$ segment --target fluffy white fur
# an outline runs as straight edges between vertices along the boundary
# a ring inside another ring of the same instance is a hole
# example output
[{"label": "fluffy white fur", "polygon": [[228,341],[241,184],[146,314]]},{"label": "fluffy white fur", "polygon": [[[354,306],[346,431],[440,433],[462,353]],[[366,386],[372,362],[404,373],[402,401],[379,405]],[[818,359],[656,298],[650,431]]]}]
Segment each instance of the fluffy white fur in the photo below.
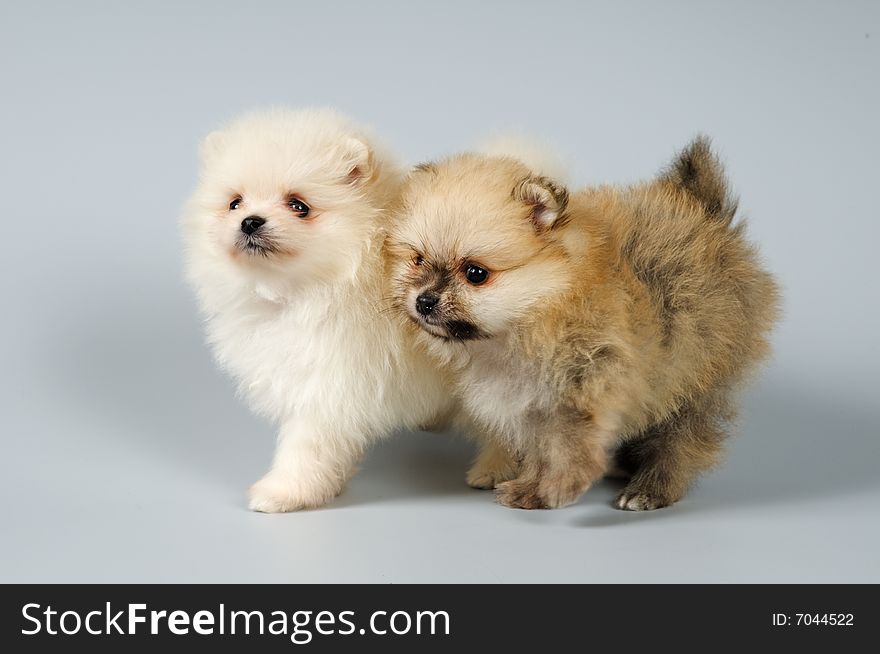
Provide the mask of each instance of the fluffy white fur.
[{"label": "fluffy white fur", "polygon": [[[250,509],[266,512],[280,512],[320,506],[340,493],[368,444],[394,430],[430,424],[448,411],[448,393],[439,372],[409,338],[394,312],[389,311],[383,288],[385,269],[383,250],[389,207],[397,198],[403,176],[390,157],[350,121],[330,110],[273,110],[249,115],[208,136],[203,144],[200,181],[182,216],[188,279],[196,291],[206,323],[207,337],[219,364],[233,375],[251,408],[280,425],[275,459],[268,473],[250,489]],[[242,218],[258,215],[267,221],[260,231],[271,245],[271,251],[254,252],[243,247]],[[287,202],[294,196],[311,207],[305,220],[292,212]],[[242,198],[236,209],[229,204],[237,198]]]}]

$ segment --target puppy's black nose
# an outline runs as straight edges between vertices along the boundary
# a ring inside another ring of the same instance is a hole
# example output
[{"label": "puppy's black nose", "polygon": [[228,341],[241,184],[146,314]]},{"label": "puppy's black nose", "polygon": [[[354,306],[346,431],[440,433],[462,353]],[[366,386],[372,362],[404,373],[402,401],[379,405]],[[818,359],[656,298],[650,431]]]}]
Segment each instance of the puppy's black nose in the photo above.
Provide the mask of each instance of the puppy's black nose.
[{"label": "puppy's black nose", "polygon": [[241,225],[241,231],[247,235],[251,235],[258,231],[262,225],[267,221],[263,218],[255,215],[253,216],[249,216],[242,220]]},{"label": "puppy's black nose", "polygon": [[423,293],[418,296],[416,300],[416,308],[419,313],[424,316],[428,316],[433,310],[439,301],[439,297],[435,294],[431,293]]}]

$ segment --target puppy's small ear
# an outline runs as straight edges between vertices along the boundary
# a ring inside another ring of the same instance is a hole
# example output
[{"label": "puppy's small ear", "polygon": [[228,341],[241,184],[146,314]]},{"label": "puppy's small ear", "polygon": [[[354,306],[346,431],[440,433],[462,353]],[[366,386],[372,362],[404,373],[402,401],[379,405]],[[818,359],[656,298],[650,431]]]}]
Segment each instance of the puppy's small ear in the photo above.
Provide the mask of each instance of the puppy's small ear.
[{"label": "puppy's small ear", "polygon": [[547,177],[539,176],[533,176],[522,181],[514,188],[513,197],[531,208],[530,218],[534,225],[536,230],[541,231],[547,230],[558,224],[562,224],[568,200],[568,192],[566,188]]},{"label": "puppy's small ear", "polygon": [[369,145],[365,142],[357,138],[349,137],[342,148],[342,161],[344,169],[344,174],[347,181],[352,184],[360,184],[367,180],[372,176],[374,167],[374,155]]},{"label": "puppy's small ear", "polygon": [[200,150],[200,156],[203,164],[209,163],[215,159],[223,149],[225,145],[225,137],[223,133],[219,131],[215,131],[208,134],[201,143]]}]

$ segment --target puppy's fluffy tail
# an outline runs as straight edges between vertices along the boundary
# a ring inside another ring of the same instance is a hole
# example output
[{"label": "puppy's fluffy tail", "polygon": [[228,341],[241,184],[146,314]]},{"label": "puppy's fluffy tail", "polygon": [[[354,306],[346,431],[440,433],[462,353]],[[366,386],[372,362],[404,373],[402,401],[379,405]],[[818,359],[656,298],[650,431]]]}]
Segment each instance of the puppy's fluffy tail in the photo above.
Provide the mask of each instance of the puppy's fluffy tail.
[{"label": "puppy's fluffy tail", "polygon": [[516,132],[508,132],[495,135],[479,144],[477,148],[477,152],[490,156],[508,157],[519,161],[528,167],[534,174],[551,178],[563,184],[567,183],[568,171],[569,167],[567,162],[554,150],[546,144],[526,135]]},{"label": "puppy's fluffy tail", "polygon": [[723,166],[716,154],[712,151],[710,139],[704,135],[700,135],[680,152],[669,166],[660,176],[659,180],[682,190],[703,206],[708,217],[730,224],[737,209],[737,201],[730,192]]}]

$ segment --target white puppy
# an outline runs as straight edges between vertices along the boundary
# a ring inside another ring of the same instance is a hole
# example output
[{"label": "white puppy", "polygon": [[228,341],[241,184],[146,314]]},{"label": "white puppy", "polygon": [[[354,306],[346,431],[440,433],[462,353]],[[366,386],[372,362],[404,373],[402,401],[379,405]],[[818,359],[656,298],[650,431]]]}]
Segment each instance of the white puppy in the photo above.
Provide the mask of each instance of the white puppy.
[{"label": "white puppy", "polygon": [[383,249],[390,206],[396,201],[403,175],[390,158],[348,120],[330,110],[275,110],[247,115],[223,130],[209,135],[203,144],[200,181],[183,214],[187,277],[195,289],[207,324],[207,336],[219,364],[233,375],[252,409],[281,425],[272,469],[250,489],[250,509],[266,512],[280,512],[320,506],[341,492],[367,445],[398,428],[414,428],[433,422],[448,412],[448,392],[437,370],[410,339],[395,313],[388,310]]}]

